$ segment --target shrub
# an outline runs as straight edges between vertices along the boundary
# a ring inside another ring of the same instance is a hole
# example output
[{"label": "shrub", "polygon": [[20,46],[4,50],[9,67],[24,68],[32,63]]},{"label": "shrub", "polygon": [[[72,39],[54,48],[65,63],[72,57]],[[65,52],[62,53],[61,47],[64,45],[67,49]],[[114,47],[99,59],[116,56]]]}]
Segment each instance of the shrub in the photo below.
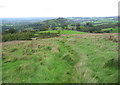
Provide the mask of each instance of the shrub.
[{"label": "shrub", "polygon": [[17,48],[14,48],[10,51],[13,52],[14,52],[18,50]]},{"label": "shrub", "polygon": [[32,37],[34,37],[34,33],[32,32],[19,32],[21,33],[17,33],[9,34],[11,33],[7,34],[3,34],[2,36],[2,40],[3,42],[17,40],[31,40]]}]

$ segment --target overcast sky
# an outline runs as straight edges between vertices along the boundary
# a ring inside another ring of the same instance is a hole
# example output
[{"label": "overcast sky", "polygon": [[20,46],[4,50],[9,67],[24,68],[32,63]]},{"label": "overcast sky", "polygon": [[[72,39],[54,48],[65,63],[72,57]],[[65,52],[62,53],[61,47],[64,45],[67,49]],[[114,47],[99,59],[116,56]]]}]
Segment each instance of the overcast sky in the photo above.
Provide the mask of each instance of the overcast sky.
[{"label": "overcast sky", "polygon": [[120,1],[120,0],[0,0],[0,17],[97,17],[114,16],[118,16],[118,1]]}]

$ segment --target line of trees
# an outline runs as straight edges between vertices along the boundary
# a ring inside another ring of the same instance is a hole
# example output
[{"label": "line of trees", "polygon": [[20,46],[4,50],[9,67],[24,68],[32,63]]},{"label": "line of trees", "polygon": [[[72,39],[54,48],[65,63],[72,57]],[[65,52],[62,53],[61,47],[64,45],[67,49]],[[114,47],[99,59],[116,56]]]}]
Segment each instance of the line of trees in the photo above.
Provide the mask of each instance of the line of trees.
[{"label": "line of trees", "polygon": [[4,35],[6,34],[2,35],[2,42],[10,41],[17,40],[31,40],[32,37],[34,37],[34,33],[30,32],[25,32],[27,33],[20,33],[8,34]]},{"label": "line of trees", "polygon": [[2,42],[10,41],[17,40],[31,40],[32,37],[34,37],[34,32],[30,31],[25,31],[19,32],[15,29],[12,28],[2,33]]}]

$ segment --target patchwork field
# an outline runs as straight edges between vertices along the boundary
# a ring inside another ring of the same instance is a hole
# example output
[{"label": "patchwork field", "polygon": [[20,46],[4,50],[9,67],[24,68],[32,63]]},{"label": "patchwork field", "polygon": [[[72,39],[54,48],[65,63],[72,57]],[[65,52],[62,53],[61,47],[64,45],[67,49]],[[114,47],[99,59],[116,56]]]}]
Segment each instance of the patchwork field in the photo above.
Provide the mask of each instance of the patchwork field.
[{"label": "patchwork field", "polygon": [[72,35],[62,33],[64,34],[59,37],[49,38],[29,40],[30,41],[11,41],[5,42],[1,45],[3,45],[3,50],[2,59],[3,59],[2,63],[2,67],[3,83],[32,83],[117,83],[118,81],[118,42],[117,33],[94,34],[70,34]]}]

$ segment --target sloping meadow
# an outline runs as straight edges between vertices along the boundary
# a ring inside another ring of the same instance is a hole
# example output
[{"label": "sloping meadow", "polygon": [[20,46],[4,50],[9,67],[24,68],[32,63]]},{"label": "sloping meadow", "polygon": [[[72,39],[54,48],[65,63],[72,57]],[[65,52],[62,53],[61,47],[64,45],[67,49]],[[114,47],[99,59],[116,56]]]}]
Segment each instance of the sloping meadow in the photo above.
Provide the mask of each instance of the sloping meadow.
[{"label": "sloping meadow", "polygon": [[118,45],[117,34],[76,34],[70,35],[62,35],[59,37],[41,39],[37,39],[28,41],[15,41],[7,42],[3,43],[3,52],[2,56],[3,62],[2,60],[3,66],[3,83],[55,83],[117,83],[118,79]]}]

